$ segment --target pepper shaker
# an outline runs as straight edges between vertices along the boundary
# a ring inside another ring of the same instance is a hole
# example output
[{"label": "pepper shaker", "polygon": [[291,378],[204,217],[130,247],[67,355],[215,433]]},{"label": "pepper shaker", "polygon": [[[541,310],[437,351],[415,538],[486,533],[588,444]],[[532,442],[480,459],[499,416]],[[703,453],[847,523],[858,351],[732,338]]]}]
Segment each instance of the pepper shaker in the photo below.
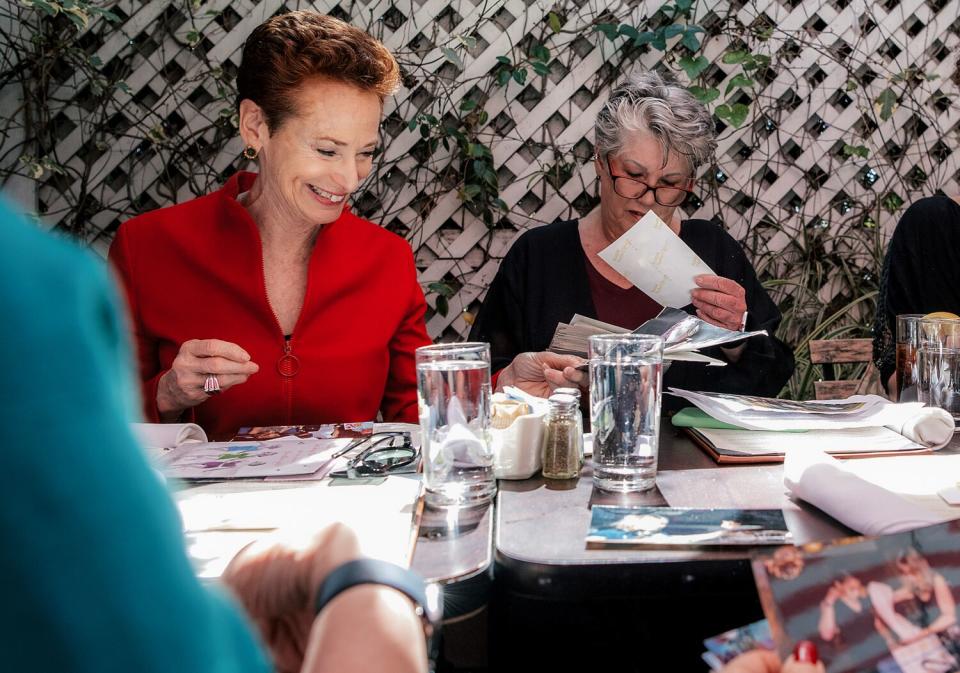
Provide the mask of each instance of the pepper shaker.
[{"label": "pepper shaker", "polygon": [[580,425],[576,398],[570,395],[554,394],[548,400],[549,406],[545,421],[545,429],[542,450],[542,473],[545,478],[556,479],[570,479],[579,477],[581,464],[582,444],[582,429]]}]

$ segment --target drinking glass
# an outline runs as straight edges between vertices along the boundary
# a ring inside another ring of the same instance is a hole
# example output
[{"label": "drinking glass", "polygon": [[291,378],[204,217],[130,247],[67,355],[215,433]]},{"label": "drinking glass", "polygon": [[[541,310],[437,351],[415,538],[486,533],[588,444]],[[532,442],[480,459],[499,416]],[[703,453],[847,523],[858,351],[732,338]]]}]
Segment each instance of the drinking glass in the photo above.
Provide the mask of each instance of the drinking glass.
[{"label": "drinking glass", "polygon": [[435,507],[467,506],[483,504],[491,499],[495,491],[492,444],[490,434],[490,348],[488,343],[441,344],[417,348],[416,355],[419,409],[426,503]]},{"label": "drinking glass", "polygon": [[657,467],[662,373],[662,337],[634,334],[591,336],[589,340],[590,399],[593,440],[594,485],[601,489],[618,492],[643,491],[654,487]]},{"label": "drinking glass", "polygon": [[901,314],[896,317],[896,378],[897,386],[896,393],[898,401],[916,401],[919,371],[916,365],[917,353],[920,343],[920,321],[924,314]]},{"label": "drinking glass", "polygon": [[932,406],[937,406],[949,412],[953,417],[955,422],[960,421],[960,320],[950,319],[924,318],[919,323],[920,346],[918,350],[916,367],[919,371],[918,382],[918,400]]}]

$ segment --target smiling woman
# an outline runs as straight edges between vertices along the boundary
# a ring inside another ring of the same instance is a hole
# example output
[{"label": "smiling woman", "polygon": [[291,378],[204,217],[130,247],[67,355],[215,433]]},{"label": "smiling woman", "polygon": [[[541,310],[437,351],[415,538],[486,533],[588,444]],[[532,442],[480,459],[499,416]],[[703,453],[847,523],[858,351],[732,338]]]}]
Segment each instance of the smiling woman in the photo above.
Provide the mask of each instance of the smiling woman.
[{"label": "smiling woman", "polygon": [[[511,248],[492,283],[470,334],[471,340],[490,341],[494,370],[499,369],[498,386],[513,385],[545,397],[554,387],[576,384],[586,388],[586,374],[575,369],[579,358],[545,352],[558,323],[568,322],[576,313],[633,330],[663,308],[600,258],[598,254],[652,210],[717,274],[699,276],[686,310],[710,323],[730,329],[767,330],[769,337],[755,336],[731,349],[719,348],[710,354],[728,361],[726,367],[709,367],[696,363],[672,363],[663,385],[698,390],[775,396],[792,374],[794,363],[791,350],[773,336],[782,316],[759,282],[740,245],[717,224],[703,220],[681,220],[676,210],[693,188],[697,168],[711,161],[716,145],[712,115],[687,90],[653,72],[637,72],[616,87],[600,111],[595,124],[596,152],[594,164],[600,184],[600,206],[581,220],[560,221],[524,233]],[[664,410],[676,409],[677,398],[664,399]]]},{"label": "smiling woman", "polygon": [[253,30],[245,44],[238,78],[238,106],[245,158],[257,160],[259,173],[236,173],[219,192],[143,215],[121,225],[109,255],[125,285],[136,335],[146,415],[152,421],[194,420],[215,437],[230,436],[241,426],[374,420],[379,410],[386,420],[417,421],[414,348],[429,343],[423,320],[425,304],[407,242],[348,211],[348,200],[371,170],[385,98],[398,87],[399,65],[382,44],[364,32],[331,17],[305,10],[273,17]]}]

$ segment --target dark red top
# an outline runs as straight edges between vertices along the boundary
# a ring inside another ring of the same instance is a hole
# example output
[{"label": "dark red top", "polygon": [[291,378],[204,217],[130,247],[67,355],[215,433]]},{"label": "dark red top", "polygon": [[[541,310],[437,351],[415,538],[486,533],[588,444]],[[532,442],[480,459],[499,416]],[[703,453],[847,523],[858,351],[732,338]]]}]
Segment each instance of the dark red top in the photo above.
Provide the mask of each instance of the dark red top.
[{"label": "dark red top", "polygon": [[659,313],[664,308],[637,287],[622,288],[603,277],[586,256],[584,260],[591,294],[598,320],[632,330]]},{"label": "dark red top", "polygon": [[136,338],[146,418],[157,423],[157,381],[170,367],[183,341],[215,338],[239,344],[261,368],[248,381],[202,403],[187,414],[214,438],[230,437],[242,426],[361,421],[374,420],[379,410],[387,421],[418,422],[414,349],[430,343],[424,325],[425,300],[417,279],[411,248],[405,240],[345,210],[337,220],[320,228],[309,262],[305,300],[292,335],[286,340],[267,298],[263,274],[262,246],[257,225],[235,197],[252,188],[257,175],[239,172],[217,192],[177,205],[144,214],[122,224],[110,249],[110,259],[124,283]]}]

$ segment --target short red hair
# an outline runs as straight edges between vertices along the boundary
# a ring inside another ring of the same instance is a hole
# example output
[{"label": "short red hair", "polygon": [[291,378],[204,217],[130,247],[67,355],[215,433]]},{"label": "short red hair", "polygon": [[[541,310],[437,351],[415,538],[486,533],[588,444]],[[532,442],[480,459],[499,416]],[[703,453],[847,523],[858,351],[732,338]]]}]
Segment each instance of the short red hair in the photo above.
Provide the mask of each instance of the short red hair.
[{"label": "short red hair", "polygon": [[333,17],[310,11],[295,11],[273,17],[256,27],[245,42],[237,80],[238,103],[244,99],[250,99],[263,109],[269,129],[275,132],[289,116],[295,114],[294,96],[296,89],[306,80],[313,77],[322,77],[354,86],[364,91],[374,92],[382,99],[394,93],[399,84],[399,67],[394,57],[384,45],[364,31]]}]

